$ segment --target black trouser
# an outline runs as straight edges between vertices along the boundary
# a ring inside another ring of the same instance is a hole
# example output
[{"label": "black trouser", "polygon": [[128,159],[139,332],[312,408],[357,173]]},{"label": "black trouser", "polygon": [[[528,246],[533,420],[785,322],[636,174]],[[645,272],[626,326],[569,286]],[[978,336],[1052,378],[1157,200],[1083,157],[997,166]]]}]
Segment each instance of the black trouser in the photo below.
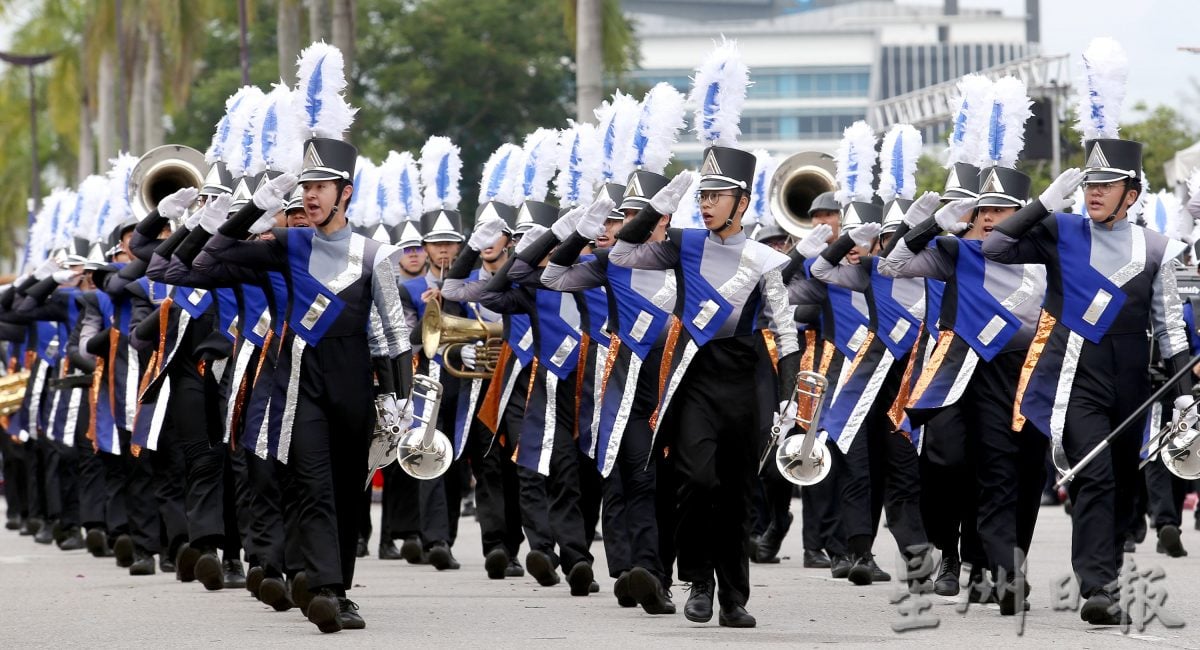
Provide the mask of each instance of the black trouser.
[{"label": "black trouser", "polygon": [[976,432],[976,476],[979,488],[978,531],[993,574],[999,579],[998,569],[1003,569],[1007,576],[1014,576],[1016,548],[1027,555],[1031,545],[1045,479],[1043,460],[1049,439],[1027,423],[1019,433],[1011,428],[1012,407],[1019,378],[1026,354],[1022,349],[999,354],[990,362],[980,361],[964,398],[969,429]]},{"label": "black trouser", "polygon": [[30,505],[29,500],[28,467],[24,446],[16,441],[5,432],[0,434],[0,454],[3,458],[3,474],[5,478],[5,498],[8,518],[24,518],[29,516]]},{"label": "black trouser", "polygon": [[220,441],[220,420],[214,410],[215,401],[207,381],[185,358],[175,363],[171,375],[171,392],[168,403],[168,421],[163,425],[174,431],[174,444],[181,447],[186,465],[186,484],[185,503],[189,544],[202,550],[222,548],[225,541],[226,526],[224,518],[226,453]]},{"label": "black trouser", "polygon": [[1182,523],[1183,502],[1188,492],[1192,491],[1192,482],[1181,478],[1171,473],[1158,458],[1146,465],[1144,470],[1146,490],[1149,502],[1149,511],[1152,525],[1156,530],[1168,525],[1179,527]]},{"label": "black trouser", "polygon": [[[1138,486],[1142,482],[1138,469],[1142,427],[1130,427],[1118,436],[1075,476],[1067,489],[1073,502],[1072,565],[1080,581],[1081,594],[1085,597],[1114,583],[1121,565],[1124,539],[1136,514],[1134,507]],[[1066,412],[1063,445],[1068,461],[1073,467],[1149,396],[1148,366],[1149,362],[1145,334],[1109,334],[1097,345],[1084,340]]]},{"label": "black trouser", "polygon": [[521,527],[519,483],[515,464],[510,461],[512,448],[501,444],[500,436],[493,436],[476,418],[472,423],[464,453],[469,459],[471,468],[475,478],[475,501],[481,533],[482,551],[485,556],[495,548],[503,548],[510,558],[516,558],[524,538]]},{"label": "black trouser", "polygon": [[661,559],[656,494],[658,468],[652,457],[653,430],[650,425],[650,417],[658,405],[658,376],[662,355],[662,347],[651,351],[640,368],[635,387],[636,392],[614,466],[604,482],[604,512],[603,539],[611,577],[616,577],[634,567],[642,567],[660,579],[667,588],[670,583],[664,571]]},{"label": "black trouser", "polygon": [[128,534],[130,527],[130,514],[127,496],[129,487],[130,462],[126,456],[109,454],[105,452],[97,452],[96,457],[100,461],[104,477],[105,499],[105,519],[110,545],[120,534]]},{"label": "black trouser", "polygon": [[60,519],[63,508],[62,464],[60,457],[60,445],[49,438],[44,431],[42,435],[36,442],[40,491],[44,518],[48,521],[56,521]]},{"label": "black trouser", "polygon": [[57,449],[61,510],[59,518],[63,533],[77,532],[81,525],[80,498],[79,455],[74,445],[70,447],[58,442],[54,442]]},{"label": "black trouser", "polygon": [[374,414],[372,394],[370,360],[366,356],[368,346],[365,336],[325,337],[320,344],[305,350],[298,386],[299,393],[288,453],[288,468],[294,488],[284,491],[285,508],[295,508],[306,575],[311,590],[327,587],[339,592],[351,588],[355,568],[358,533],[357,515],[366,475],[367,452]]},{"label": "black trouser", "polygon": [[[802,542],[805,550],[815,551],[825,549],[831,556],[847,554],[845,535],[841,525],[840,512],[840,475],[831,471],[825,479],[815,484],[801,488]],[[831,443],[826,443],[827,452],[832,459],[833,453]],[[767,463],[774,464],[774,458],[768,458]]]},{"label": "black trouser", "polygon": [[247,530],[249,513],[247,503],[248,498],[245,477],[245,457],[238,456],[222,445],[217,445],[222,451],[225,468],[223,472],[223,498],[224,541],[222,546],[223,560],[240,559],[244,546],[243,533]]},{"label": "black trouser", "polygon": [[41,451],[41,447],[37,439],[31,438],[22,444],[24,449],[27,468],[26,476],[27,492],[29,499],[29,514],[30,518],[46,519],[48,513],[46,500],[45,479],[45,460]]},{"label": "black trouser", "polygon": [[175,430],[165,423],[158,441],[158,449],[154,451],[144,450],[136,462],[147,466],[152,475],[153,496],[162,530],[162,552],[174,560],[180,547],[189,540],[189,525],[186,508],[186,461],[183,447],[178,442]]},{"label": "black trouser", "polygon": [[[945,555],[955,555],[973,566],[985,566],[986,557],[978,531],[977,438],[985,433],[987,427],[1006,427],[1005,420],[990,409],[986,417],[976,410],[974,397],[963,397],[960,402],[941,410],[923,426],[920,462],[921,506],[922,519],[928,540]],[[1005,398],[1001,395],[990,399],[1001,405]],[[1011,398],[1008,409],[1011,421]]]},{"label": "black trouser", "polygon": [[[133,457],[130,448],[130,432],[122,429],[118,431],[121,455],[104,454],[105,471],[105,484],[113,498],[123,500],[128,524],[127,530],[116,527],[117,534],[128,533],[138,550],[146,554],[158,554],[161,549],[161,520],[155,494],[154,472],[151,465],[154,453],[144,449],[138,459]],[[110,533],[113,529],[113,506],[111,501],[109,508]]]},{"label": "black trouser", "polygon": [[80,522],[83,527],[89,530],[93,528],[108,529],[107,510],[108,502],[104,471],[104,465],[99,453],[93,450],[92,443],[84,433],[77,433],[75,440],[75,452],[77,460],[80,513]]},{"label": "black trouser", "polygon": [[282,493],[292,485],[288,468],[272,458],[263,459],[252,453],[245,453],[247,472],[250,487],[250,509],[252,514],[249,529],[247,551],[251,558],[262,566],[267,577],[292,576],[304,566],[294,509],[285,512]]},{"label": "black trouser", "polygon": [[[380,544],[391,540],[420,536],[420,514],[418,494],[418,480],[405,473],[397,463],[391,463],[382,469],[383,481],[381,508]],[[363,530],[362,519],[369,514],[369,493],[364,511],[359,516],[361,536]]]},{"label": "black trouser", "polygon": [[676,472],[678,509],[675,533],[679,578],[687,582],[711,581],[715,571],[720,602],[725,605],[746,604],[750,593],[748,558],[745,547],[750,525],[751,490],[756,476],[759,445],[759,412],[755,398],[754,369],[757,353],[750,337],[715,339],[699,349],[676,392],[670,410],[674,438],[670,443],[670,460]]},{"label": "black trouser", "polygon": [[905,359],[898,359],[893,365],[848,451],[844,454],[835,446],[833,472],[841,472],[841,517],[850,554],[862,557],[870,555],[883,510],[886,506],[889,530],[902,551],[927,542],[920,510],[919,460],[914,445],[903,435],[895,431],[887,412],[896,398],[900,376],[905,366]]}]

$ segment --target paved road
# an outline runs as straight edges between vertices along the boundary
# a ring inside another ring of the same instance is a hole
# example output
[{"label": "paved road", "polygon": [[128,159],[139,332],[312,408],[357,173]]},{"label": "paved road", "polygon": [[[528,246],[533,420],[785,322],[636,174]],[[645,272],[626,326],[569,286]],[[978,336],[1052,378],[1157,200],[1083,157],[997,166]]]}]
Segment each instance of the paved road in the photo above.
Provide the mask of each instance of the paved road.
[{"label": "paved road", "polygon": [[[784,544],[784,562],[774,566],[752,565],[750,611],[759,618],[757,630],[731,630],[688,622],[681,616],[651,617],[636,609],[620,609],[611,595],[612,579],[601,578],[602,593],[586,598],[571,598],[565,585],[542,589],[530,578],[490,581],[484,575],[477,527],[465,523],[456,550],[463,570],[443,573],[399,561],[361,560],[352,597],[361,605],[368,629],[321,636],[296,610],[279,614],[256,602],[244,589],[208,593],[197,583],[183,585],[164,575],[134,578],[108,560],[93,559],[82,551],[67,553],[0,530],[0,581],[5,601],[0,610],[0,648],[57,647],[86,642],[93,647],[195,647],[234,643],[241,647],[315,647],[319,644],[348,644],[354,647],[393,647],[411,642],[435,646],[506,648],[557,647],[682,648],[701,644],[775,644],[806,648],[833,643],[854,647],[889,642],[914,647],[991,648],[1005,646],[1101,648],[1147,646],[1200,648],[1200,531],[1192,531],[1189,511],[1183,540],[1195,555],[1175,560],[1156,554],[1150,539],[1133,556],[1143,569],[1158,565],[1166,571],[1167,609],[1188,621],[1183,629],[1167,629],[1155,620],[1141,633],[1122,634],[1120,628],[1093,628],[1082,623],[1076,614],[1051,609],[1049,580],[1069,570],[1069,520],[1060,508],[1043,508],[1031,559],[1032,608],[1025,620],[1024,636],[1018,636],[1016,618],[1000,618],[997,607],[972,605],[965,615],[956,613],[956,600],[931,596],[939,627],[897,634],[890,627],[901,618],[889,599],[897,583],[859,588],[830,578],[827,570],[801,569],[798,527]],[[881,565],[892,571],[896,564],[894,544],[885,531],[880,535]],[[597,576],[607,576],[601,545],[597,542]],[[682,608],[687,592],[676,587],[675,602]],[[800,502],[792,504],[798,523]]]}]

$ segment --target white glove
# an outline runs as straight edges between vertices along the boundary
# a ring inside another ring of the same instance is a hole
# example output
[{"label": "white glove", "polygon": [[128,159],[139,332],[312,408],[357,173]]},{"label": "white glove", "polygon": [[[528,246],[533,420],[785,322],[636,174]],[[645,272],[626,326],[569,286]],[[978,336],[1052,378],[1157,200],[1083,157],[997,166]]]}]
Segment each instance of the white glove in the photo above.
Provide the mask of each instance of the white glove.
[{"label": "white glove", "polygon": [[52,258],[47,258],[33,273],[34,278],[39,281],[49,278],[56,272],[62,269],[57,261]]},{"label": "white glove", "polygon": [[229,209],[233,201],[232,195],[228,194],[222,194],[209,200],[201,211],[201,216],[199,220],[199,226],[211,235],[216,234],[218,229],[227,219]]},{"label": "white glove", "polygon": [[253,203],[265,212],[273,215],[281,210],[286,203],[288,197],[297,184],[297,176],[289,173],[284,173],[270,180],[256,191],[252,198]]},{"label": "white glove", "polygon": [[798,409],[798,404],[789,400],[779,402],[778,408],[774,415],[773,421],[772,432],[779,436],[786,436],[789,431],[795,426]]},{"label": "white glove", "polygon": [[463,366],[471,370],[476,369],[476,349],[475,345],[465,345],[460,348],[460,355]]},{"label": "white glove", "polygon": [[492,218],[483,220],[476,224],[474,229],[468,241],[468,246],[475,251],[482,251],[495,245],[499,240],[502,232],[505,226],[505,222],[499,218]]},{"label": "white glove", "polygon": [[915,227],[930,218],[939,205],[940,197],[936,192],[926,192],[911,205],[905,215],[903,222],[910,227]]},{"label": "white glove", "polygon": [[827,240],[832,234],[832,227],[823,223],[815,225],[808,234],[796,244],[795,248],[799,254],[807,259],[812,258],[821,253],[827,246]]},{"label": "white glove", "polygon": [[71,269],[64,269],[55,272],[51,276],[57,284],[64,284],[70,282],[80,275]]},{"label": "white glove", "polygon": [[521,238],[520,242],[516,245],[515,253],[519,254],[529,247],[538,239],[548,231],[546,227],[536,224],[529,228]]},{"label": "white glove", "polygon": [[586,210],[586,206],[577,206],[566,213],[561,217],[551,226],[551,230],[559,241],[563,242],[573,234],[576,230],[576,225],[579,219]]},{"label": "white glove", "polygon": [[963,217],[975,209],[977,200],[973,199],[959,199],[946,204],[935,216],[936,223],[943,230],[955,234],[959,234],[967,230],[971,227],[969,222],[962,221]]},{"label": "white glove", "polygon": [[253,223],[249,226],[248,231],[252,234],[257,235],[265,232],[276,226],[276,221],[275,217],[278,211],[274,212],[266,212]]},{"label": "white glove", "polygon": [[606,193],[592,203],[579,218],[576,224],[576,231],[582,236],[590,240],[594,239],[604,233],[604,224],[611,216],[615,203],[608,195]]},{"label": "white glove", "polygon": [[862,246],[869,247],[882,230],[882,226],[877,223],[866,223],[857,227],[850,231],[849,235],[852,240],[858,246]]},{"label": "white glove", "polygon": [[157,208],[160,216],[174,221],[184,215],[187,209],[195,200],[199,193],[199,189],[192,187],[185,187],[171,194],[164,198],[158,203]]},{"label": "white glove", "polygon": [[677,209],[682,197],[691,188],[694,178],[693,172],[684,170],[673,178],[650,199],[650,206],[661,215],[671,215]]},{"label": "white glove", "polygon": [[1048,212],[1060,212],[1069,208],[1074,204],[1074,193],[1084,178],[1084,172],[1077,168],[1070,168],[1061,173],[1039,196],[1039,200]]},{"label": "white glove", "polygon": [[186,216],[183,222],[185,228],[190,231],[194,231],[199,225],[200,219],[205,208],[202,206]]}]

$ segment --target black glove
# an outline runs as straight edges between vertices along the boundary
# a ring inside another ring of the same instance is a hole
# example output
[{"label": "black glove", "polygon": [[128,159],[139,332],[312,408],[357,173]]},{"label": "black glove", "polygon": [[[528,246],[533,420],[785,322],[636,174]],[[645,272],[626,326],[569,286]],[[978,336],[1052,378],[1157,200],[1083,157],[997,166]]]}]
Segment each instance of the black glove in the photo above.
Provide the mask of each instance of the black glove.
[{"label": "black glove", "polygon": [[474,268],[480,257],[480,252],[466,246],[461,249],[448,272],[446,278],[451,279],[463,280],[469,277],[470,273]]},{"label": "black glove", "polygon": [[546,232],[516,255],[516,259],[520,259],[535,268],[539,266],[542,260],[546,258],[554,247],[558,245],[559,241],[552,231],[548,230]]},{"label": "black glove", "polygon": [[589,244],[589,240],[576,232],[570,236],[555,249],[550,259],[551,263],[561,266],[569,266],[575,263],[578,259],[583,249]]},{"label": "black glove", "polygon": [[995,226],[994,230],[1002,233],[1014,239],[1019,239],[1042,220],[1050,214],[1038,200],[1034,200],[999,224]]},{"label": "black glove", "polygon": [[799,370],[801,355],[798,350],[789,354],[779,359],[777,366],[779,382],[779,389],[778,402],[789,401],[793,396],[796,386],[796,381]]},{"label": "black glove", "polygon": [[633,244],[642,244],[648,240],[661,219],[663,215],[654,210],[648,203],[638,213],[633,219],[627,220],[618,233],[616,238]]},{"label": "black glove", "polygon": [[929,218],[919,224],[906,232],[903,236],[907,246],[911,251],[918,252],[922,250],[928,246],[930,242],[940,234],[941,229],[934,218]]},{"label": "black glove", "polygon": [[107,358],[110,346],[110,335],[111,327],[100,331],[88,339],[85,346],[87,352],[98,358]]},{"label": "black glove", "polygon": [[218,229],[221,234],[236,240],[243,240],[249,237],[249,229],[265,212],[252,201],[249,201],[244,205],[236,213],[222,224]]},{"label": "black glove", "polygon": [[855,243],[849,234],[842,234],[834,243],[828,246],[820,255],[833,266],[837,266],[844,257],[855,247]]}]

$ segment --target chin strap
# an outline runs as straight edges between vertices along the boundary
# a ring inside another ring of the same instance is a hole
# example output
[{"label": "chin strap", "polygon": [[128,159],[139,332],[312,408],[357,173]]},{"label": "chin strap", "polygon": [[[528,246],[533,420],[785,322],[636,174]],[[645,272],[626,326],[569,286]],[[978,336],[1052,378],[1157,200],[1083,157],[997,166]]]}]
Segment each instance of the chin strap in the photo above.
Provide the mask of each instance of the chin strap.
[{"label": "chin strap", "polygon": [[329,223],[332,218],[337,214],[339,210],[340,196],[348,184],[345,180],[338,180],[337,189],[336,193],[338,198],[325,219],[320,223],[313,225],[317,228],[322,228]]},{"label": "chin strap", "polygon": [[[1114,210],[1107,218],[1100,222],[1102,224],[1108,224],[1116,219],[1120,210],[1120,205],[1118,205]],[[1133,180],[1131,179],[1125,181],[1125,187],[1124,192],[1127,193],[1131,189],[1133,189]]]},{"label": "chin strap", "polygon": [[730,228],[734,225],[734,218],[741,198],[745,190],[739,189],[729,215],[726,219],[722,228],[715,231],[716,235],[720,235]]}]

